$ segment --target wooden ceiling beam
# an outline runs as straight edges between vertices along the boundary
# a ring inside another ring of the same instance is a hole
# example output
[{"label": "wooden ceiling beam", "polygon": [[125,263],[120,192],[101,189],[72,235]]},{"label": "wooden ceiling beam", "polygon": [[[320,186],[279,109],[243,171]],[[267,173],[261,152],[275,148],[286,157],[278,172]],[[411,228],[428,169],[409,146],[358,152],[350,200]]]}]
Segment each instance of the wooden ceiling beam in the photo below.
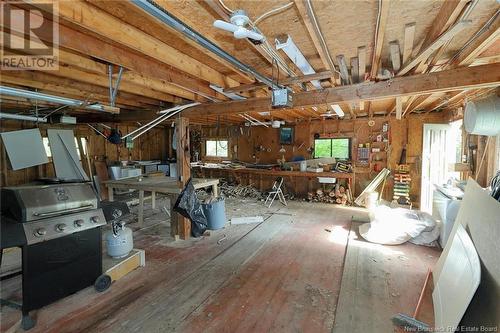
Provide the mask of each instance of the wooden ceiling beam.
[{"label": "wooden ceiling beam", "polygon": [[146,33],[90,4],[80,0],[74,0],[72,1],[60,1],[58,12],[60,19],[71,23],[84,29],[144,54],[174,67],[193,76],[198,77],[204,80],[222,87],[232,86],[236,86],[241,83],[218,72],[212,68],[196,60]]},{"label": "wooden ceiling beam", "polygon": [[376,27],[374,47],[371,66],[370,77],[373,79],[375,79],[378,73],[379,68],[381,60],[381,57],[384,40],[385,32],[389,14],[390,0],[382,0],[378,3],[380,3],[379,14]]},{"label": "wooden ceiling beam", "polygon": [[[109,88],[109,81],[107,76],[85,72],[77,69],[72,66],[66,65],[68,66],[60,66],[58,71],[46,71],[46,73],[78,81]],[[162,92],[157,91],[147,87],[125,81],[121,81],[118,93],[119,95],[121,91],[148,97],[161,101],[170,102],[176,104],[182,104],[186,102],[184,99]]]},{"label": "wooden ceiling beam", "polygon": [[[8,73],[2,73],[2,83],[8,83],[40,90],[46,91],[51,94],[58,95],[64,94],[73,98],[85,100],[92,102],[96,100],[109,104],[109,89],[93,85],[59,77],[49,75],[45,73],[37,71],[13,71]],[[132,94],[121,92],[116,99],[117,106],[131,108],[141,108],[159,106],[159,101]]]},{"label": "wooden ceiling beam", "polygon": [[492,24],[489,28],[484,30],[477,38],[464,48],[460,54],[449,66],[449,68],[453,68],[461,66],[466,66],[472,64],[475,59],[483,52],[495,43],[500,43],[500,17],[497,15]]},{"label": "wooden ceiling beam", "polygon": [[[101,60],[108,63],[124,67],[147,76],[160,79],[205,97],[215,99],[219,99],[219,95],[213,90],[209,86],[208,82],[202,80],[198,77],[189,75],[181,71],[174,67],[139,53],[128,48],[124,48],[110,43],[105,43],[92,35],[83,33],[61,24],[59,26],[59,44],[60,46]],[[50,42],[52,37],[46,30],[42,29],[37,32],[40,39]]]},{"label": "wooden ceiling beam", "polygon": [[448,30],[426,47],[415,57],[404,64],[400,71],[398,71],[397,76],[401,76],[407,73],[416,66],[421,63],[426,61],[432,54],[442,46],[447,43],[462,30],[469,25],[471,21],[459,21]]},{"label": "wooden ceiling beam", "polygon": [[[120,19],[140,30],[156,38],[169,45],[175,45],[177,49],[182,50],[181,52],[189,54],[198,53],[203,55],[210,60],[212,64],[218,64],[225,69],[223,71],[228,71],[228,75],[234,74],[240,81],[249,83],[253,80],[246,74],[237,69],[236,67],[190,39],[186,37],[141,9],[129,1],[113,1],[91,0],[85,0],[111,15]],[[203,58],[198,57],[197,59],[204,63]]]},{"label": "wooden ceiling beam", "polygon": [[[146,87],[192,101],[207,102],[207,99],[170,83],[164,80],[153,78],[149,78],[131,71],[125,71],[122,76],[122,82],[128,82],[141,85]],[[108,75],[108,66],[104,64],[71,52],[61,49],[59,53],[61,63],[70,65],[83,70],[87,72],[99,74],[106,76]]]},{"label": "wooden ceiling beam", "polygon": [[[331,71],[323,71],[317,73],[287,78],[280,80],[278,84],[287,86],[297,84],[303,83],[315,80],[322,80],[330,78],[334,75]],[[240,85],[240,86],[224,89],[224,92],[231,93],[243,92],[248,91],[255,90],[263,88],[267,88],[268,86],[262,83],[254,83],[252,84]]]},{"label": "wooden ceiling beam", "polygon": [[329,52],[327,45],[323,41],[325,40],[321,38],[321,31],[318,31],[313,23],[314,18],[312,18],[308,9],[308,4],[303,0],[294,0],[295,5],[298,10],[300,17],[304,23],[306,27],[308,34],[311,39],[325,69],[329,70],[333,73],[332,82],[335,83],[340,77],[335,73],[336,71],[335,66]]},{"label": "wooden ceiling beam", "polygon": [[[365,83],[347,86],[329,88],[319,91],[300,92],[294,95],[294,107],[334,103],[368,101],[380,99],[394,98],[398,96],[407,96],[466,89],[496,86],[500,84],[500,63],[480,66],[469,67],[437,72],[395,78],[388,82]],[[248,99],[241,101],[233,101],[220,103],[199,105],[183,111],[186,115],[191,114],[226,114],[257,111],[273,111],[269,97]]]}]

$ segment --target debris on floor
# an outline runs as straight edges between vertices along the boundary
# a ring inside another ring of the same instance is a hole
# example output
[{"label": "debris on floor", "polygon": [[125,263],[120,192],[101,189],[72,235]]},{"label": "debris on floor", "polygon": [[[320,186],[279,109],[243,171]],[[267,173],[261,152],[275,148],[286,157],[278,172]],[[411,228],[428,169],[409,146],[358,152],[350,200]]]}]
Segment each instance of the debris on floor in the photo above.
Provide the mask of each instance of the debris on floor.
[{"label": "debris on floor", "polygon": [[220,186],[221,193],[226,197],[247,198],[251,198],[261,200],[265,200],[265,194],[261,192],[257,189],[251,185],[234,184],[223,181],[221,181]]},{"label": "debris on floor", "polygon": [[250,216],[246,217],[234,217],[231,219],[231,223],[232,225],[237,224],[245,224],[256,223],[260,223],[264,221],[264,217],[262,216]]}]

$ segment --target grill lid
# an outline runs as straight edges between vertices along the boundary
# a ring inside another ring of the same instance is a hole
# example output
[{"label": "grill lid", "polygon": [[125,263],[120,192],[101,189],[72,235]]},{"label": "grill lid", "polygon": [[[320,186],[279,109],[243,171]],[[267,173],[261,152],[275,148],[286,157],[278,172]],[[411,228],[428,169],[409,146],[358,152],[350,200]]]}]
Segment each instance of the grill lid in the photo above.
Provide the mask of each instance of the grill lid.
[{"label": "grill lid", "polygon": [[1,197],[1,205],[2,215],[9,216],[20,222],[26,222],[68,214],[98,208],[98,200],[94,191],[90,183],[64,183],[66,184],[42,185],[28,185],[2,188]]}]

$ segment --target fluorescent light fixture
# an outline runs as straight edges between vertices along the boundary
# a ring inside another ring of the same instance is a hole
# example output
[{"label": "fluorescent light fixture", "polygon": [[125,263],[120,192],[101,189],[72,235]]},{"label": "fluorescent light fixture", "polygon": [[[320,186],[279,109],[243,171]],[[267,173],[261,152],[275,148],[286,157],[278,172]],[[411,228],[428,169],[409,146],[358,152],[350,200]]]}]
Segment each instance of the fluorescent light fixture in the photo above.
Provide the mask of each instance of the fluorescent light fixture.
[{"label": "fluorescent light fixture", "polygon": [[[276,49],[280,50],[281,49],[300,70],[304,75],[312,74],[316,73],[315,71],[303,55],[299,49],[288,34],[285,42],[280,41],[279,39],[275,39]],[[322,87],[319,80],[314,80],[310,82],[318,89],[322,89]]]},{"label": "fluorescent light fixture", "polygon": [[264,116],[269,116],[270,114],[270,112],[269,111],[265,111],[263,112],[259,112],[258,111],[259,115]]},{"label": "fluorescent light fixture", "polygon": [[318,110],[319,109],[315,106],[313,106],[312,108],[316,113]]},{"label": "fluorescent light fixture", "polygon": [[79,107],[87,109],[101,111],[105,111],[105,107],[101,104],[87,104],[83,101],[79,100],[52,95],[26,90],[3,86],[0,86],[0,94],[3,95],[32,99],[54,103],[75,107]]},{"label": "fluorescent light fixture", "polygon": [[338,116],[339,117],[343,117],[345,116],[344,112],[341,107],[337,104],[332,104],[331,106],[333,110]]},{"label": "fluorescent light fixture", "polygon": [[244,100],[247,98],[242,96],[232,93],[224,92],[223,88],[214,84],[210,84],[209,87],[214,90],[231,99],[232,100]]}]

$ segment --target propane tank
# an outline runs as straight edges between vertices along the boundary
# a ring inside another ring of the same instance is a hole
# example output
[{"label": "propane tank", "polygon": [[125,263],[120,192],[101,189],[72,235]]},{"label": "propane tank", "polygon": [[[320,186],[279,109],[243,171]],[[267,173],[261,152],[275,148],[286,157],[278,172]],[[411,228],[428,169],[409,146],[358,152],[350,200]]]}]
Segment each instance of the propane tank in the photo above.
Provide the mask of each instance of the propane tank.
[{"label": "propane tank", "polygon": [[107,251],[108,255],[114,258],[122,258],[127,256],[133,248],[133,233],[131,229],[127,227],[125,227],[125,223],[120,221],[113,221],[111,230],[106,233],[105,238],[107,247]]}]

